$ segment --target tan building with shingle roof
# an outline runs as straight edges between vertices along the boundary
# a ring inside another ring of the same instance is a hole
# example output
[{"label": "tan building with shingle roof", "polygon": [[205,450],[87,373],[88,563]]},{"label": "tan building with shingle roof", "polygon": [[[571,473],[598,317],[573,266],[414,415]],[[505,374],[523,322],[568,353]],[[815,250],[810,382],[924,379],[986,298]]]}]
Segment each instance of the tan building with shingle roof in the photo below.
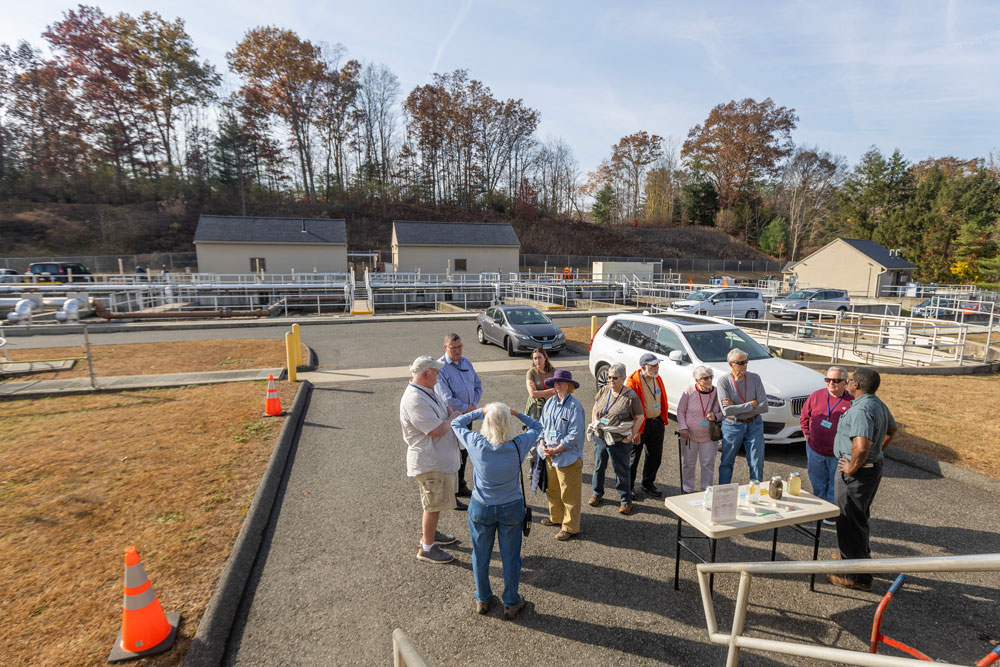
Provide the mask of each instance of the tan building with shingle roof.
[{"label": "tan building with shingle roof", "polygon": [[448,273],[517,272],[519,268],[520,243],[512,226],[505,223],[443,222],[394,221],[392,235],[392,262],[396,272]]},{"label": "tan building with shingle roof", "polygon": [[275,218],[201,215],[194,236],[199,272],[223,274],[269,273],[278,274],[315,272],[326,273],[348,272],[346,222],[342,219]]}]

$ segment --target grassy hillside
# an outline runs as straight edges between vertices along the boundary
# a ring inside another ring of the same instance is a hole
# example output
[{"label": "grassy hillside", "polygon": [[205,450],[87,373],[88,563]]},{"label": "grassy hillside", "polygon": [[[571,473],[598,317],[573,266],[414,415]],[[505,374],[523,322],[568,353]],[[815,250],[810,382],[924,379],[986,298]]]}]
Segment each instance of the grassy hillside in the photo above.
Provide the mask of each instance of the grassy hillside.
[{"label": "grassy hillside", "polygon": [[[275,204],[259,206],[252,213],[263,216],[346,218],[348,225],[348,243],[351,250],[390,250],[392,219],[411,220],[512,222],[521,241],[523,253],[626,256],[679,257],[756,260],[769,259],[766,255],[714,229],[701,227],[661,228],[605,227],[563,220],[509,220],[505,215],[491,211],[473,212],[461,208],[396,205],[372,208],[334,207],[318,204]],[[191,211],[154,202],[119,206],[82,204],[43,204],[28,202],[0,202],[0,256],[108,254],[193,250],[192,240],[199,213],[234,214],[238,211],[218,210]]]}]

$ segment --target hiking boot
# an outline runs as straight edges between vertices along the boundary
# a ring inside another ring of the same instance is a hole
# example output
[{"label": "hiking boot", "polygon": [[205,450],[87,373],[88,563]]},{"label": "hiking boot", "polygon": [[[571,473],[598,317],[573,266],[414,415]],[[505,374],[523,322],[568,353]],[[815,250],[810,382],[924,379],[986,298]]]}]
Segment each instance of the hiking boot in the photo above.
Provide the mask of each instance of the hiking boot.
[{"label": "hiking boot", "polygon": [[491,596],[486,602],[475,601],[475,610],[477,614],[482,615],[486,615],[489,611],[496,596]]},{"label": "hiking boot", "polygon": [[564,530],[560,530],[560,532],[556,534],[555,538],[561,541],[565,541],[570,539],[576,534],[570,533]]},{"label": "hiking boot", "polygon": [[418,549],[417,559],[427,562],[441,564],[448,563],[454,560],[454,556],[441,549],[435,544],[428,551],[424,551],[422,547]]},{"label": "hiking boot", "polygon": [[625,503],[620,505],[619,513],[623,515],[628,515],[632,513],[633,509],[633,503]]},{"label": "hiking boot", "polygon": [[456,499],[456,503],[455,510],[458,511],[467,511],[468,509],[468,505]]},{"label": "hiking boot", "polygon": [[540,520],[540,524],[544,526],[557,526],[562,524],[553,521],[548,518],[543,518]]},{"label": "hiking boot", "polygon": [[866,592],[871,592],[872,588],[871,583],[862,583],[857,581],[851,577],[833,574],[828,574],[827,577],[829,582],[837,586],[849,589],[860,590]]},{"label": "hiking boot", "polygon": [[601,503],[601,499],[595,496],[592,496],[588,499],[587,504],[593,507],[598,507]]},{"label": "hiking boot", "polygon": [[643,485],[642,490],[649,496],[655,498],[659,498],[663,496],[662,492],[657,489],[654,485],[647,486]]},{"label": "hiking boot", "polygon": [[511,607],[506,607],[505,605],[504,614],[505,618],[509,620],[514,620],[518,615],[520,611],[524,608],[526,604],[526,600],[522,597],[520,601],[515,605]]},{"label": "hiking boot", "polygon": [[435,531],[434,540],[433,544],[442,546],[452,544],[458,541],[455,536],[449,535],[440,531]]}]

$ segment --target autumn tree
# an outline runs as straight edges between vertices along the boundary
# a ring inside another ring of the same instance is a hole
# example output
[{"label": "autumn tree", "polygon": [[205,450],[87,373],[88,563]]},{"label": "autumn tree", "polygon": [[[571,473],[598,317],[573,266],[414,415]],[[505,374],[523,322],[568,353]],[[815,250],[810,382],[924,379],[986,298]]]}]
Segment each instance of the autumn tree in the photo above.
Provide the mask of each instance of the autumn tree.
[{"label": "autumn tree", "polygon": [[783,165],[777,190],[778,206],[785,212],[789,258],[796,261],[803,240],[811,235],[829,211],[834,198],[846,175],[844,158],[816,149],[799,148],[787,163]]},{"label": "autumn tree", "polygon": [[230,69],[245,79],[245,87],[252,88],[267,110],[281,118],[289,129],[298,160],[303,187],[307,197],[315,199],[315,188],[312,158],[312,127],[314,114],[320,98],[321,85],[327,73],[319,48],[308,40],[304,40],[291,30],[274,27],[258,27],[248,31],[233,51],[226,54]]},{"label": "autumn tree", "polygon": [[780,161],[792,152],[791,130],[795,129],[798,119],[793,109],[776,106],[770,98],[758,102],[750,98],[719,105],[712,109],[704,123],[692,127],[680,153],[689,166],[708,177],[716,188],[722,210],[733,209],[742,194],[763,178],[774,174]]},{"label": "autumn tree", "polygon": [[612,150],[611,163],[613,169],[621,174],[626,187],[626,194],[630,207],[626,212],[626,217],[638,217],[641,211],[640,204],[643,187],[643,180],[648,167],[662,156],[662,137],[642,131],[625,136],[614,145]]}]

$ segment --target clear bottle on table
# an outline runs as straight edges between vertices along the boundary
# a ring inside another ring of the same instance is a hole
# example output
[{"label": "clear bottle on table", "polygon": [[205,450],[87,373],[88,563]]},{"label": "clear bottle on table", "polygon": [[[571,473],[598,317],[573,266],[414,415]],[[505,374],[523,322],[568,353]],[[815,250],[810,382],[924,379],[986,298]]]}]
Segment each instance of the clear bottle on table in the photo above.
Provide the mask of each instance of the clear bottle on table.
[{"label": "clear bottle on table", "polygon": [[760,481],[752,478],[748,486],[747,495],[747,499],[750,504],[758,504],[760,500]]},{"label": "clear bottle on table", "polygon": [[788,493],[793,496],[800,496],[802,485],[800,474],[797,472],[791,472],[788,479],[787,488]]}]

